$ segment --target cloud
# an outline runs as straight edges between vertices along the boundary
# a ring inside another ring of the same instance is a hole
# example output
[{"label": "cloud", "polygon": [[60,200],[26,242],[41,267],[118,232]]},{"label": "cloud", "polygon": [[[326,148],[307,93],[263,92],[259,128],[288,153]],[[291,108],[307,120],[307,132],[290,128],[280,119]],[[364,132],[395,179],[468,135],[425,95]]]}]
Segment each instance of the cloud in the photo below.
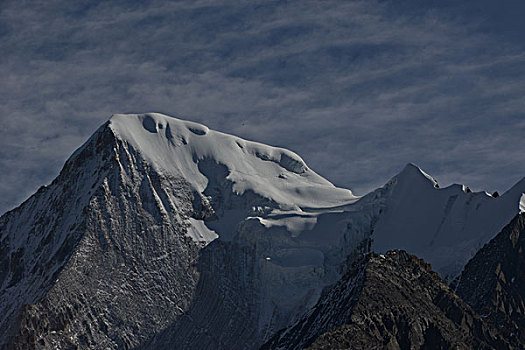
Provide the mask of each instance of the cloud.
[{"label": "cloud", "polygon": [[362,194],[386,182],[409,161],[419,164],[444,184],[463,181],[472,188],[504,191],[525,174],[524,149],[525,64],[524,25],[505,12],[519,10],[519,1],[506,0],[500,9],[471,2],[441,2],[437,5],[425,5],[418,1],[252,1],[244,4],[232,1],[126,2],[91,2],[87,4],[59,0],[39,3],[8,1],[0,5],[0,49],[3,55],[0,65],[0,213],[14,206],[55,176],[65,160],[111,113],[158,111],[202,122],[215,129],[294,150],[306,160],[310,167],[334,182]]}]

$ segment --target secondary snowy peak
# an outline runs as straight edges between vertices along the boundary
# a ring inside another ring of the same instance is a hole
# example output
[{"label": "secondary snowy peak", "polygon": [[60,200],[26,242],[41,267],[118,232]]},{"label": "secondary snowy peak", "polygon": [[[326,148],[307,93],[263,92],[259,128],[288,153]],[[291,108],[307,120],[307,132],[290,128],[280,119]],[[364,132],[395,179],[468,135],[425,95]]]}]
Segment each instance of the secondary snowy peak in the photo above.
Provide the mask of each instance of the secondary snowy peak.
[{"label": "secondary snowy peak", "polygon": [[416,165],[412,163],[408,163],[400,173],[393,178],[393,181],[401,182],[406,183],[411,186],[424,186],[429,184],[434,187],[439,187],[437,181],[431,176],[425,172],[420,168]]},{"label": "secondary snowy peak", "polygon": [[337,188],[328,181],[312,171],[298,155],[288,150],[269,146],[211,130],[204,125],[154,113],[147,114],[114,114],[109,121],[109,126],[120,139],[126,142],[154,167],[160,172],[180,176],[191,182],[197,192],[204,192],[210,181],[210,177],[217,177],[221,172],[226,174],[223,180],[232,184],[234,193],[241,195],[249,190],[280,205],[282,209],[317,208],[336,206],[350,203],[358,199],[350,190]]},{"label": "secondary snowy peak", "polygon": [[380,193],[383,199],[383,209],[374,229],[372,250],[380,252],[384,252],[390,249],[404,249],[423,258],[431,263],[434,269],[445,277],[452,278],[458,275],[465,264],[476,252],[509,222],[511,218],[519,212],[525,190],[525,181],[522,180],[502,195],[496,198],[485,192],[472,192],[467,186],[455,184],[445,188],[439,188],[437,181],[413,164],[409,164],[382,188],[364,197],[363,201]]}]

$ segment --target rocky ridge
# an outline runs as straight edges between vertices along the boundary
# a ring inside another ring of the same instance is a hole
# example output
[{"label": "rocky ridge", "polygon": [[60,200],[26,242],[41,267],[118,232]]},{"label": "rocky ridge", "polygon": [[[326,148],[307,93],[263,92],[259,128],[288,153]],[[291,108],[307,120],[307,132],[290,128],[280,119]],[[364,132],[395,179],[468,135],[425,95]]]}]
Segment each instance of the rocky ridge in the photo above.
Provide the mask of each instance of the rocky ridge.
[{"label": "rocky ridge", "polygon": [[451,288],[422,260],[401,250],[395,250],[383,255],[371,253],[359,260],[336,285],[326,290],[317,303],[306,316],[274,336],[262,349],[398,349],[508,349],[513,348],[497,330],[489,325],[455,294]]},{"label": "rocky ridge", "polygon": [[459,280],[456,291],[472,308],[502,332],[508,338],[525,347],[525,287],[525,212],[516,216],[502,231],[480,250],[466,266]]}]

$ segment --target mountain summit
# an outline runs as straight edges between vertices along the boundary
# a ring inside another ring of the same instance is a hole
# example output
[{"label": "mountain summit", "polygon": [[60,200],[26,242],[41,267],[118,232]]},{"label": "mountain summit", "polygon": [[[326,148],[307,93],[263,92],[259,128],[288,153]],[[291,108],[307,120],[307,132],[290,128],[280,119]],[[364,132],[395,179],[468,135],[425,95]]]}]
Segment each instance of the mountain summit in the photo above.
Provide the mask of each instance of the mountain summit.
[{"label": "mountain summit", "polygon": [[[297,154],[285,149],[272,147],[211,130],[200,124],[158,114],[147,114],[143,115],[113,115],[109,121],[109,127],[117,137],[139,152],[141,157],[160,172],[186,178],[197,192],[203,192],[210,181],[207,173],[214,170],[218,173],[226,171],[228,175],[225,180],[231,183],[233,192],[241,196],[246,192],[251,192],[278,204],[285,209],[298,209],[302,207],[327,207],[351,202],[357,199],[350,190],[336,188],[330,182],[313,172]],[[219,164],[216,169],[208,169],[211,163]],[[209,175],[215,177],[220,174]]]},{"label": "mountain summit", "polygon": [[381,189],[377,190],[368,196],[385,198],[382,204],[383,209],[374,228],[372,250],[383,253],[391,249],[403,249],[425,259],[445,278],[452,279],[459,275],[463,267],[474,254],[497,233],[518,213],[525,202],[525,180],[520,181],[508,191],[496,198],[485,192],[472,192],[467,186],[455,184],[441,189],[436,180],[413,164],[409,164]]},{"label": "mountain summit", "polygon": [[[210,130],[205,126],[157,114],[115,115],[72,155],[57,178],[48,186],[43,187],[23,204],[0,218],[0,316],[0,331],[6,344],[65,348],[75,346],[119,348],[176,341],[198,347],[238,347],[259,343],[315,302],[322,288],[338,279],[339,267],[364,238],[342,240],[347,226],[340,208],[359,200],[349,190],[337,188],[308,168],[302,159],[293,152],[256,143]],[[203,326],[210,331],[203,335]]]},{"label": "mountain summit", "polygon": [[169,348],[176,344],[183,348],[258,348],[278,331],[301,319],[318,301],[324,289],[336,283],[354,262],[372,250],[405,249],[426,259],[445,277],[455,278],[469,259],[521,210],[525,185],[523,180],[498,199],[484,193],[471,193],[465,186],[455,185],[441,189],[433,178],[411,163],[383,187],[362,197],[354,196],[350,190],[338,188],[311,170],[299,156],[288,150],[268,146],[211,130],[203,125],[153,113],[111,116],[68,160],[57,178],[48,186],[44,186],[20,206],[0,217],[0,344],[4,348]]}]

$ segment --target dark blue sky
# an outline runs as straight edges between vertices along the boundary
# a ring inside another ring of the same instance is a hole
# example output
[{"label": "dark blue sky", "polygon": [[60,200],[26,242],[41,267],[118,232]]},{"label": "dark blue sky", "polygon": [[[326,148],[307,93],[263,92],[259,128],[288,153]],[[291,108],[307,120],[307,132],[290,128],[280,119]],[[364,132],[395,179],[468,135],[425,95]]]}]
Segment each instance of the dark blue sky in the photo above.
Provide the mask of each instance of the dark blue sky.
[{"label": "dark blue sky", "polygon": [[172,2],[3,1],[0,6],[0,213],[21,203],[41,185],[49,183],[58,173],[65,160],[89,135],[113,113],[157,111],[204,123],[210,127],[245,138],[292,149],[301,155],[313,170],[360,195],[383,184],[409,161],[418,164],[443,184],[464,183],[477,190],[504,191],[525,175],[525,38],[525,3],[519,0],[491,1],[374,1],[185,1]]}]

